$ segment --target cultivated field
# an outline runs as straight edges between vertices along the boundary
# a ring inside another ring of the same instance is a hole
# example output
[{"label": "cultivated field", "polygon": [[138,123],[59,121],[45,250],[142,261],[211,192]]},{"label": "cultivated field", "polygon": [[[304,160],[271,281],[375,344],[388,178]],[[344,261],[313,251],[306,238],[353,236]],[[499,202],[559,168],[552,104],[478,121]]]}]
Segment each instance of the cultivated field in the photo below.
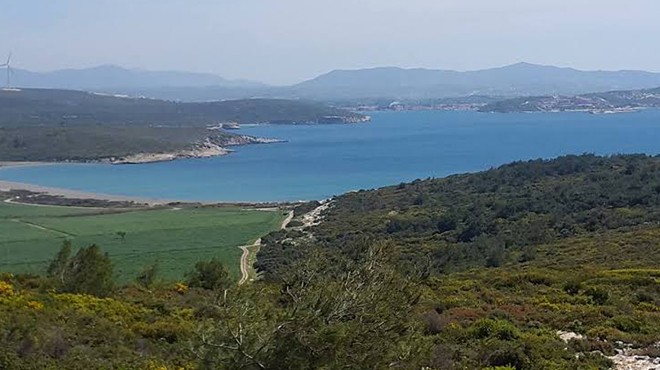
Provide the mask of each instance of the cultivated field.
[{"label": "cultivated field", "polygon": [[199,261],[219,257],[235,277],[240,276],[239,261],[242,253],[238,246],[250,244],[260,237],[278,228],[287,213],[280,211],[268,211],[221,207],[175,208],[143,210],[115,210],[36,206],[0,203],[0,271],[19,273],[43,273],[48,263],[57,252],[64,240],[70,239],[76,247],[98,244],[112,257],[119,282],[131,281],[145,266],[158,263],[160,277],[167,280],[179,279]]}]

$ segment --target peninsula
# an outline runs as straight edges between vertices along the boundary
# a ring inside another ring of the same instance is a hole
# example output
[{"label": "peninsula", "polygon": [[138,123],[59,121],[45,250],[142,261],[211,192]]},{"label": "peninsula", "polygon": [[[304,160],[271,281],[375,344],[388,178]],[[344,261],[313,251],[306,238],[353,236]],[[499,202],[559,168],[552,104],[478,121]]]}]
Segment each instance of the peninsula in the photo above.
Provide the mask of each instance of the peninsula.
[{"label": "peninsula", "polygon": [[36,89],[0,90],[0,161],[38,161],[47,162],[64,161],[85,162],[96,161],[112,163],[139,163],[225,155],[231,151],[228,147],[239,145],[273,143],[281,140],[248,136],[226,131],[223,123],[232,122],[236,124],[313,124],[356,123],[369,121],[369,116],[327,106],[319,103],[276,99],[251,99],[197,103],[185,103],[161,100],[115,96],[68,90]]}]

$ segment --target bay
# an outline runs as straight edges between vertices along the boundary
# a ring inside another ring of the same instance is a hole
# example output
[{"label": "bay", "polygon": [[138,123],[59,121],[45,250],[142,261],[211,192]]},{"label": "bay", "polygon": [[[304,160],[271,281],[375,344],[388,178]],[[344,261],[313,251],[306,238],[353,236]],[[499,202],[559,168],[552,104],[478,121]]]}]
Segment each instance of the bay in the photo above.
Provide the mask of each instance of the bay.
[{"label": "bay", "polygon": [[567,154],[593,153],[598,154],[637,153],[660,154],[660,110],[647,110],[636,113],[596,115],[582,113],[494,114],[473,112],[441,111],[374,112],[370,123],[350,125],[269,125],[245,127],[238,133],[287,140],[283,143],[236,147],[234,153],[221,157],[135,165],[69,164],[0,169],[0,179],[4,180],[91,192],[139,197],[196,201],[287,201],[321,199],[353,190],[374,188],[427,177],[443,177],[451,174],[483,170],[513,161],[554,157]]}]

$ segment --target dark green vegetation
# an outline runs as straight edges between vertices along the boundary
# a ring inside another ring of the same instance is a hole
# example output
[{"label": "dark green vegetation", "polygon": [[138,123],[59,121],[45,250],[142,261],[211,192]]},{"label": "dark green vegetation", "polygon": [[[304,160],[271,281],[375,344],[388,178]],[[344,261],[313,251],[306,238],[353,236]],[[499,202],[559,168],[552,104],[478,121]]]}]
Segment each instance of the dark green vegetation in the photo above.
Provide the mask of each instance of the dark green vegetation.
[{"label": "dark green vegetation", "polygon": [[152,209],[102,209],[32,206],[0,203],[0,270],[16,273],[45,273],[48,259],[54,255],[64,240],[71,240],[76,248],[94,244],[102,246],[114,262],[119,282],[132,281],[144,267],[155,263],[159,264],[159,275],[166,280],[180,279],[198,261],[217,257],[225,264],[234,278],[238,276],[241,251],[237,246],[248,245],[261,236],[278,228],[284,217],[281,212],[249,210],[232,207],[168,207]]},{"label": "dark green vegetation", "polygon": [[251,99],[196,103],[184,103],[152,99],[117,97],[70,90],[26,89],[19,91],[0,91],[0,126],[34,125],[41,126],[53,126],[87,124],[192,126],[204,126],[229,121],[241,123],[322,123],[329,117],[359,118],[363,116],[345,111],[328,107],[319,103],[274,99]]},{"label": "dark green vegetation", "polygon": [[620,91],[614,91],[598,93],[593,93],[574,96],[544,96],[522,97],[492,102],[479,109],[484,112],[497,112],[501,113],[518,112],[537,112],[560,111],[582,111],[603,112],[629,109],[652,108],[660,107],[660,88],[653,89]]},{"label": "dark green vegetation", "polygon": [[363,116],[325,106],[317,103],[271,99],[252,99],[198,103],[182,103],[170,101],[138,98],[126,98],[66,90],[27,89],[19,91],[0,91],[0,161],[36,161],[89,160],[115,158],[140,153],[167,153],[194,149],[208,142],[219,146],[249,144],[256,140],[217,130],[208,130],[207,126],[216,125],[222,122],[255,123],[338,123],[359,121]]},{"label": "dark green vegetation", "polygon": [[[489,369],[608,369],[612,364],[608,358],[622,342],[631,343],[638,353],[653,354],[660,339],[660,158],[641,156],[570,156],[551,161],[516,163],[481,173],[418,181],[373,191],[361,191],[336,198],[320,225],[306,228],[299,223],[265,237],[258,261],[266,279],[239,287],[229,285],[224,268],[210,257],[204,263],[188,265],[188,284],[165,285],[157,279],[159,266],[145,265],[134,284],[116,288],[104,299],[106,268],[102,251],[90,248],[80,255],[52,250],[50,277],[5,276],[0,279],[0,368],[37,369],[143,368],[148,369]],[[94,275],[82,294],[72,292],[56,272],[73,261],[87,261],[79,276]],[[564,343],[558,336],[558,329],[586,336]],[[294,210],[298,219],[319,205],[310,203]]]},{"label": "dark green vegetation", "polygon": [[[385,241],[397,244],[406,263],[413,267],[424,267],[435,273],[451,272],[473,267],[496,267],[508,263],[524,262],[533,259],[536,246],[572,237],[613,230],[622,230],[645,225],[657,225],[660,220],[660,159],[643,156],[620,156],[608,158],[587,155],[565,157],[552,161],[535,161],[515,163],[480,173],[451,176],[445,179],[418,181],[373,191],[354,192],[335,198],[333,207],[325,214],[324,223],[312,229],[318,244],[324,248],[350,254],[357,244]],[[259,259],[267,273],[273,276],[281,272],[277,265],[288,266],[289,251],[292,259],[300,249],[278,241],[277,235],[274,245],[263,249]]]},{"label": "dark green vegetation", "polygon": [[235,136],[226,132],[211,131],[202,127],[153,127],[124,125],[120,126],[102,125],[77,125],[75,126],[49,127],[0,127],[0,159],[7,161],[82,161],[117,158],[121,158],[138,153],[168,153],[193,149],[194,144],[202,143],[208,139],[221,145]]},{"label": "dark green vegetation", "polygon": [[[311,246],[316,246],[333,258],[352,258],[374,243],[387,243],[398,256],[398,268],[407,273],[427,276],[428,304],[434,308],[426,313],[427,331],[434,336],[437,346],[435,360],[445,368],[514,364],[518,369],[551,368],[550,363],[563,364],[557,368],[570,368],[560,345],[547,336],[557,330],[568,330],[586,334],[591,342],[579,344],[612,352],[611,343],[617,339],[644,347],[660,339],[660,286],[658,282],[660,273],[660,157],[618,156],[607,158],[586,155],[562,157],[556,160],[516,163],[480,173],[454,176],[445,179],[417,181],[377,190],[351,193],[336,198],[321,224],[308,230],[278,231],[265,238],[256,266],[270,280],[277,281],[294,265],[307,257]],[[489,318],[499,321],[487,325],[502,325],[513,334],[500,338],[497,334],[471,335],[472,327]],[[499,352],[504,359],[488,358]]]}]

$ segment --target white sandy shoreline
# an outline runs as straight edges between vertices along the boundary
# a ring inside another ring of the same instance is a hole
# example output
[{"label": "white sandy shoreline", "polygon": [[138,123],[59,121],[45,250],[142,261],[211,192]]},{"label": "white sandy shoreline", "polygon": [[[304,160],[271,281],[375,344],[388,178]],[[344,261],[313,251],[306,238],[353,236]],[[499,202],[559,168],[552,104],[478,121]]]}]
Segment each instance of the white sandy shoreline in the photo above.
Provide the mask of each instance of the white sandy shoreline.
[{"label": "white sandy shoreline", "polygon": [[22,167],[44,166],[49,165],[62,164],[66,162],[32,162],[28,161],[24,162],[12,161],[0,161],[0,170],[5,168]]},{"label": "white sandy shoreline", "polygon": [[297,203],[306,201],[307,200],[291,201],[204,201],[163,199],[134,196],[129,196],[90,192],[72,189],[44,186],[33,184],[1,180],[0,178],[0,192],[15,190],[20,190],[72,199],[77,199],[98,200],[116,202],[133,202],[143,204],[150,206],[160,206],[175,203],[182,203],[208,205],[232,205],[267,206],[269,209],[276,205]]},{"label": "white sandy shoreline", "polygon": [[62,188],[41,186],[39,185],[0,180],[0,191],[20,190],[24,190],[38,193],[42,193],[54,196],[61,196],[66,198],[79,199],[101,200],[121,202],[132,202],[148,204],[152,206],[161,205],[178,201],[138,197],[105,194],[101,193],[94,193]]},{"label": "white sandy shoreline", "polygon": [[[253,206],[266,205],[278,205],[305,202],[310,200],[302,199],[293,201],[289,200],[257,201],[239,200],[226,201],[224,200],[202,201],[175,199],[164,199],[135,196],[117,195],[54,187],[6,180],[2,180],[1,176],[2,170],[19,167],[30,167],[69,164],[85,165],[89,163],[79,162],[20,162],[0,161],[0,191],[21,190],[73,199],[80,199],[97,200],[121,202],[132,202],[145,204],[152,206],[166,205],[170,203],[191,203],[206,205],[249,205]],[[109,162],[104,164],[111,165]]]},{"label": "white sandy shoreline", "polygon": [[[0,191],[21,190],[29,191],[37,193],[43,193],[54,196],[61,196],[67,198],[96,200],[117,201],[130,201],[138,203],[143,203],[151,205],[157,205],[169,203],[170,201],[137,197],[115,195],[87,192],[70,189],[43,186],[32,184],[1,180],[0,178]],[[0,172],[4,169],[20,167],[31,167],[64,164],[68,162],[20,162],[4,161],[0,163]]]}]

